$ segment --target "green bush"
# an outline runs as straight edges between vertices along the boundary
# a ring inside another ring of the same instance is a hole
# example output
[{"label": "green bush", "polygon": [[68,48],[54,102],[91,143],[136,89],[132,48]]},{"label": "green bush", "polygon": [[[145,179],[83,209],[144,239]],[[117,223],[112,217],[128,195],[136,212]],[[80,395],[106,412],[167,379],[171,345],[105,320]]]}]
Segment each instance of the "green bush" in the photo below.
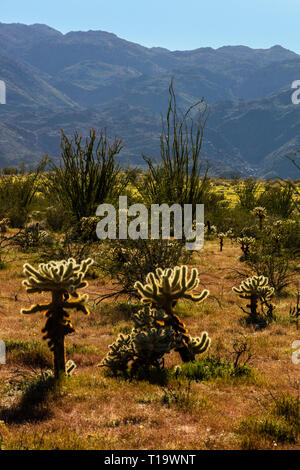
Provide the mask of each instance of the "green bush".
[{"label": "green bush", "polygon": [[174,373],[176,377],[185,377],[185,378],[197,381],[212,380],[219,378],[250,377],[252,373],[252,369],[249,365],[245,364],[234,366],[234,364],[228,361],[219,358],[207,356],[192,362],[185,363],[175,368]]}]

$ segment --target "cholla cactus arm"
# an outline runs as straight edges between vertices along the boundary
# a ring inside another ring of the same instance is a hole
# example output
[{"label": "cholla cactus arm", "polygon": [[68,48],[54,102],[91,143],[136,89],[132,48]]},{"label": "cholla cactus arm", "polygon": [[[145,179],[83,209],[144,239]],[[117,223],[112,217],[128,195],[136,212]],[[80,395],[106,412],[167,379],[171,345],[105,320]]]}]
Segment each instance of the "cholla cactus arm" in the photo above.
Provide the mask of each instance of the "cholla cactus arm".
[{"label": "cholla cactus arm", "polygon": [[165,328],[154,328],[143,330],[133,330],[133,347],[137,358],[135,367],[142,363],[145,365],[155,365],[159,368],[162,357],[173,349],[176,344],[174,333],[170,327]]},{"label": "cholla cactus arm", "polygon": [[149,306],[145,306],[144,309],[140,310],[131,317],[134,323],[135,329],[142,329],[155,327],[160,326],[158,327],[164,326],[165,322],[168,317],[162,310],[152,310]]},{"label": "cholla cactus arm", "polygon": [[71,322],[71,317],[67,310],[73,309],[88,314],[89,312],[87,305],[88,295],[78,295],[77,290],[88,285],[83,279],[89,267],[94,261],[89,258],[83,261],[79,264],[72,258],[58,262],[52,261],[46,264],[40,264],[37,269],[28,264],[24,264],[24,273],[29,277],[22,282],[28,293],[43,292],[51,292],[52,298],[51,303],[33,305],[28,309],[22,309],[20,313],[27,314],[41,312],[45,312],[47,319],[45,326],[42,331],[50,349],[54,354],[54,370],[56,378],[61,372],[66,373],[65,342],[65,336],[75,331]]},{"label": "cholla cactus arm", "polygon": [[211,341],[209,337],[207,332],[202,332],[202,333],[201,337],[191,338],[190,344],[190,348],[194,355],[201,354],[203,353],[209,348]]},{"label": "cholla cactus arm", "polygon": [[21,313],[24,314],[29,314],[41,312],[48,311],[51,307],[51,303],[46,303],[48,304],[37,304],[33,305],[28,309],[21,309]]}]

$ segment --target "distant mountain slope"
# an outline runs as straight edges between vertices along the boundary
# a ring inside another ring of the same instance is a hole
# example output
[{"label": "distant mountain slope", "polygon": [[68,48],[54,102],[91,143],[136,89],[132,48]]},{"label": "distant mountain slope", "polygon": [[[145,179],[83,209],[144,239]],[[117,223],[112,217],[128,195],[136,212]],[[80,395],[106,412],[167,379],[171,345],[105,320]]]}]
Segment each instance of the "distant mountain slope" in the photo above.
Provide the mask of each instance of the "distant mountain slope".
[{"label": "distant mountain slope", "polygon": [[239,172],[245,175],[292,176],[289,163],[282,158],[283,154],[300,147],[300,107],[291,104],[291,83],[300,78],[300,56],[277,45],[268,49],[254,49],[244,46],[225,46],[218,49],[202,48],[191,51],[170,51],[160,47],[148,48],[119,38],[114,34],[101,31],[73,32],[63,34],[45,25],[0,24],[0,80],[5,80],[7,87],[7,104],[0,107],[0,166],[17,163],[22,160],[30,162],[37,161],[44,153],[59,156],[60,127],[71,135],[76,128],[85,135],[90,127],[107,128],[108,135],[123,138],[125,146],[120,156],[123,163],[143,164],[142,154],[159,158],[159,137],[161,129],[161,115],[166,113],[169,98],[168,89],[172,76],[178,105],[183,111],[203,97],[209,106],[209,116],[202,153],[214,170],[224,174]]},{"label": "distant mountain slope", "polygon": [[72,101],[69,97],[63,94],[51,85],[51,79],[49,83],[40,78],[38,74],[29,67],[15,61],[11,58],[0,56],[0,79],[5,81],[6,85],[6,95],[7,106],[20,106],[51,107],[55,108],[71,106],[76,106],[76,103]]},{"label": "distant mountain slope", "polygon": [[215,104],[211,110],[211,116],[209,124],[215,131],[226,138],[236,146],[243,158],[251,167],[255,168],[257,174],[273,177],[282,174],[291,177],[295,177],[295,172],[288,162],[284,160],[283,156],[292,151],[300,148],[300,108],[291,103],[291,93],[289,89],[278,94],[272,95],[262,100],[242,101],[234,101]]}]

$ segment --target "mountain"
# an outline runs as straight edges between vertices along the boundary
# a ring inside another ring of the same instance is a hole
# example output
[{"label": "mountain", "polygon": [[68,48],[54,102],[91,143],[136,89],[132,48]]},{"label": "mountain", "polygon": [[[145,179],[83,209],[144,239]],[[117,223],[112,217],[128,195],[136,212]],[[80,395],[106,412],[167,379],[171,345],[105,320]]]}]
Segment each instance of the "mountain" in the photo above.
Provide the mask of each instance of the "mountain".
[{"label": "mountain", "polygon": [[300,108],[291,103],[291,83],[300,78],[300,56],[278,45],[265,49],[254,49],[244,46],[225,46],[217,49],[201,48],[190,51],[170,51],[160,47],[148,48],[119,38],[114,34],[101,31],[71,32],[64,34],[46,25],[0,24],[0,79],[5,81],[7,89],[7,105],[0,105],[0,166],[16,164],[21,161],[33,163],[46,153],[59,158],[60,127],[71,136],[75,129],[86,135],[90,127],[107,130],[107,136],[123,138],[124,148],[120,154],[120,162],[143,165],[142,153],[159,159],[159,138],[161,130],[161,116],[166,114],[169,97],[168,88],[173,77],[178,108],[184,110],[203,98],[208,105],[209,115],[205,131],[202,155],[216,173],[267,176],[295,176],[288,161],[282,158],[287,153],[300,147]]}]

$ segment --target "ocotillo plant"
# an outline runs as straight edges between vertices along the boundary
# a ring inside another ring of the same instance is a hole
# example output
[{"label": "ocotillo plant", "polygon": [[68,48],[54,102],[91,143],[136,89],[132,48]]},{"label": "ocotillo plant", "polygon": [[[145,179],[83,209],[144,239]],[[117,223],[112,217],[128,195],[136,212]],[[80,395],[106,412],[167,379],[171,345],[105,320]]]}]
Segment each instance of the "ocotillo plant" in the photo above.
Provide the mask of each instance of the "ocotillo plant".
[{"label": "ocotillo plant", "polygon": [[[250,321],[254,323],[258,323],[267,316],[270,321],[272,317],[275,306],[269,302],[274,293],[274,288],[269,286],[268,282],[268,278],[262,276],[254,276],[245,280],[241,284],[239,288],[234,287],[232,288],[233,292],[237,293],[241,298],[249,299],[251,303],[247,305],[248,311],[241,309],[250,316]],[[261,312],[258,311],[258,302],[260,302]],[[264,311],[264,306],[266,306],[267,310],[266,315]]]},{"label": "ocotillo plant", "polygon": [[193,292],[199,283],[197,268],[193,268],[189,277],[187,266],[177,266],[173,269],[170,268],[163,270],[159,268],[154,272],[148,274],[146,278],[146,284],[144,285],[140,282],[135,282],[135,287],[141,296],[142,302],[156,309],[161,309],[166,313],[167,318],[164,322],[164,326],[171,326],[177,336],[181,338],[181,345],[177,348],[182,360],[186,362],[194,360],[197,353],[198,344],[202,353],[209,347],[210,341],[206,332],[194,344],[185,325],[175,313],[174,308],[179,300],[184,298],[197,302],[201,302],[210,295],[208,290],[203,290],[200,294]]},{"label": "ocotillo plant", "polygon": [[47,340],[48,345],[54,356],[54,371],[55,377],[59,377],[60,373],[66,373],[65,336],[75,331],[71,322],[71,317],[67,310],[74,309],[88,315],[87,301],[88,295],[78,295],[77,290],[88,285],[83,279],[89,267],[94,261],[89,258],[83,261],[79,264],[72,258],[58,262],[52,261],[47,264],[39,264],[38,269],[36,269],[29,264],[24,264],[24,273],[28,278],[22,282],[28,293],[45,292],[51,292],[52,296],[51,302],[44,304],[37,304],[33,305],[28,309],[22,309],[20,313],[29,314],[40,312],[45,312],[47,319],[45,326],[41,331],[45,334],[43,339]]},{"label": "ocotillo plant", "polygon": [[259,218],[259,225],[261,231],[263,227],[263,221],[267,216],[267,212],[265,208],[263,207],[256,207],[252,210],[252,214],[257,217]]}]

